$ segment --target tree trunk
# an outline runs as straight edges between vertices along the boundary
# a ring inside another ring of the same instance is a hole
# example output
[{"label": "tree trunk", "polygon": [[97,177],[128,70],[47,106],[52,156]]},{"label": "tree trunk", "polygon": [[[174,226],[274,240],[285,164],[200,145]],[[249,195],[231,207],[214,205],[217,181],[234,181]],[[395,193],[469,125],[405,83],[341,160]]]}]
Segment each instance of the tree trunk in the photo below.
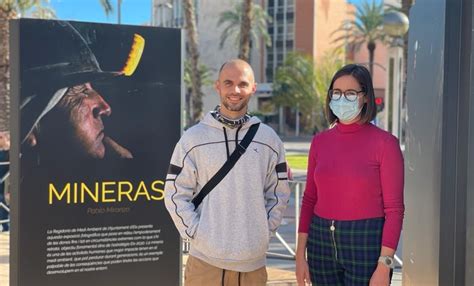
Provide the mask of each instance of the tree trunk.
[{"label": "tree trunk", "polygon": [[16,18],[16,14],[15,10],[2,7],[0,10],[0,78],[0,131],[5,131],[9,130],[10,101],[10,85],[9,78],[10,80],[9,61],[9,27],[8,20]]},{"label": "tree trunk", "polygon": [[202,99],[203,95],[201,89],[202,84],[201,82],[201,78],[198,67],[199,65],[198,37],[197,32],[195,17],[194,4],[194,0],[184,0],[185,18],[186,22],[185,24],[185,28],[187,36],[187,51],[190,58],[191,68],[192,96],[192,118],[194,123],[200,120],[202,116],[203,106]]},{"label": "tree trunk", "polygon": [[252,9],[252,0],[244,0],[242,5],[243,5],[241,20],[240,39],[239,58],[248,62],[249,61],[250,45],[250,33],[251,29]]},{"label": "tree trunk", "polygon": [[191,104],[192,96],[192,88],[186,88],[185,97],[185,108],[186,112],[185,117],[185,130],[194,124],[194,120],[193,120],[191,112],[192,108],[192,102]]},{"label": "tree trunk", "polygon": [[367,44],[367,47],[369,51],[369,70],[372,78],[373,80],[373,75],[374,57],[374,53],[376,46],[375,42],[372,42],[372,41]]}]

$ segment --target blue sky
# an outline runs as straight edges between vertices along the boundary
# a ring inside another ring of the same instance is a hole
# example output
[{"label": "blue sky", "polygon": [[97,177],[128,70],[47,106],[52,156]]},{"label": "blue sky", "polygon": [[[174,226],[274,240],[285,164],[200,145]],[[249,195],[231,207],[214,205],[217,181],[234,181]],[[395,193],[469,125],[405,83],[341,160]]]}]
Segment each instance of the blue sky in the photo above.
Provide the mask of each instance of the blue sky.
[{"label": "blue sky", "polygon": [[[50,0],[50,4],[56,12],[58,19],[93,22],[112,23],[117,23],[117,0],[110,0],[114,8],[114,12],[107,17],[100,4],[100,0]],[[149,22],[151,17],[151,4],[152,0],[122,0],[122,24],[126,24],[141,25]],[[364,0],[350,0],[348,1],[356,5]],[[378,2],[381,0],[375,0]]]},{"label": "blue sky", "polygon": [[[50,4],[55,11],[58,19],[108,23],[117,23],[117,0],[110,0],[114,8],[114,12],[108,16],[106,16],[99,0],[50,0]],[[122,24],[129,24],[140,25],[149,22],[151,17],[151,0],[122,0],[121,11]]]}]

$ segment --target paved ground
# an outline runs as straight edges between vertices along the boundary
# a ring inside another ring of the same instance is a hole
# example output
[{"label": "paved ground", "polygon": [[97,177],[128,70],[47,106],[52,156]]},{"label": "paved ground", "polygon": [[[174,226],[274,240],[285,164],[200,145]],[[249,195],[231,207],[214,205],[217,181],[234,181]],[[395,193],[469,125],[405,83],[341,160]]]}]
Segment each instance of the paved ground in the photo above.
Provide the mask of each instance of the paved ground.
[{"label": "paved ground", "polygon": [[9,248],[10,250],[9,243],[9,237],[10,237],[8,232],[0,232],[0,286],[10,285],[9,284]]}]

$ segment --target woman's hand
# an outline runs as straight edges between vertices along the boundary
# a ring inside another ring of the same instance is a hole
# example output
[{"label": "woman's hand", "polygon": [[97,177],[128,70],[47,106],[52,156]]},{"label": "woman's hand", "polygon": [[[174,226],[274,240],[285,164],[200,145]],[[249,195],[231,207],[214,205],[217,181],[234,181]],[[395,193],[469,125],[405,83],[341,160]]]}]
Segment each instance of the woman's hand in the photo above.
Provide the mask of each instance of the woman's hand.
[{"label": "woman's hand", "polygon": [[372,276],[369,283],[369,286],[386,286],[390,285],[390,268],[380,263],[378,263],[377,267]]},{"label": "woman's hand", "polygon": [[304,255],[297,255],[296,258],[296,274],[297,282],[299,286],[303,286],[311,284],[311,283],[308,264]]}]

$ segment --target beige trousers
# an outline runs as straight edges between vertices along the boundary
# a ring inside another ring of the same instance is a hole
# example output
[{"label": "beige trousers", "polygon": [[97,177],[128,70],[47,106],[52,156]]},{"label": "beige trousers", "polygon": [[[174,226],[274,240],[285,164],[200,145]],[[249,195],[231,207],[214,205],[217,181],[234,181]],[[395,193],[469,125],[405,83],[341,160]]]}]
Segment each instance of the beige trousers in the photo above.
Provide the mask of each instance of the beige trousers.
[{"label": "beige trousers", "polygon": [[188,258],[185,269],[185,286],[262,286],[266,285],[267,279],[266,267],[262,267],[256,270],[249,272],[239,272],[218,268],[192,256],[188,256]]}]

